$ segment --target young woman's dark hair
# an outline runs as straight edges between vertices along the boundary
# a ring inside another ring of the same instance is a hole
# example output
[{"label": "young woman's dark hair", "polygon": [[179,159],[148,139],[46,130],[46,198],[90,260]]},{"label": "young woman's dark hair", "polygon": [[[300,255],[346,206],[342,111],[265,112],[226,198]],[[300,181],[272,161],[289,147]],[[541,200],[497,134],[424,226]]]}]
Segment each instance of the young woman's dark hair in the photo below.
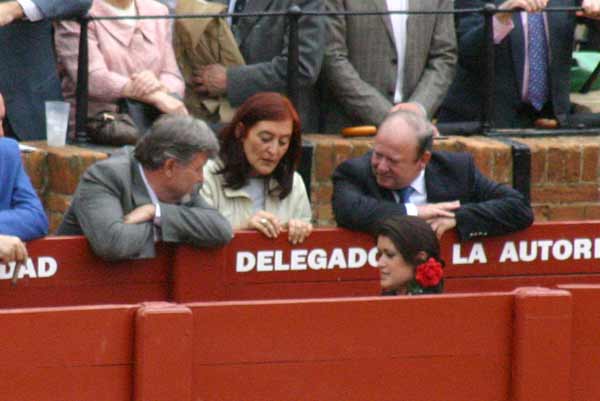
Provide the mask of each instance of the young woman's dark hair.
[{"label": "young woman's dark hair", "polygon": [[[400,215],[396,215],[381,220],[374,228],[373,233],[376,240],[380,235],[390,239],[398,252],[402,255],[403,259],[415,269],[419,265],[425,262],[430,258],[433,258],[443,266],[444,264],[440,257],[440,248],[438,239],[429,224],[424,220],[416,216]],[[443,289],[443,279],[437,286],[430,288],[424,289],[423,293],[440,293]]]},{"label": "young woman's dark hair", "polygon": [[253,95],[249,98],[239,107],[230,124],[222,129],[219,136],[220,148],[219,155],[224,167],[218,172],[224,176],[225,186],[234,189],[238,189],[246,185],[251,171],[251,167],[244,152],[242,140],[247,134],[248,130],[261,121],[284,121],[288,119],[292,121],[292,130],[289,148],[274,170],[271,175],[281,187],[281,192],[277,194],[280,199],[284,198],[291,192],[293,181],[293,175],[301,154],[301,144],[300,121],[297,113],[291,102],[283,95],[273,92],[264,92]]}]

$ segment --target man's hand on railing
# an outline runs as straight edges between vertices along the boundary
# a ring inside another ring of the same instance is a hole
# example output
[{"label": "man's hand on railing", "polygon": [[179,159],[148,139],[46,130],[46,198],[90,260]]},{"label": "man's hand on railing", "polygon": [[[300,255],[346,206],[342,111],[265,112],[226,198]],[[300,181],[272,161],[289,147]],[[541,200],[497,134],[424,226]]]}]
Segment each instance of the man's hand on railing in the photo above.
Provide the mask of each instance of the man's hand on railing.
[{"label": "man's hand on railing", "polygon": [[226,69],[223,65],[217,64],[211,64],[199,68],[194,72],[192,81],[195,85],[195,90],[200,94],[206,96],[217,97],[225,94],[227,89],[227,74]]},{"label": "man's hand on railing", "polygon": [[581,12],[577,12],[577,16],[585,17],[595,19],[600,19],[600,0],[583,0],[581,7],[585,10]]},{"label": "man's hand on railing", "polygon": [[6,235],[0,235],[0,262],[4,264],[15,261],[19,263],[23,263],[27,261],[28,255],[25,245],[18,237]]},{"label": "man's hand on railing", "polygon": [[0,2],[0,26],[4,26],[9,24],[16,20],[24,18],[24,10],[17,1],[9,1],[7,2]]},{"label": "man's hand on railing", "polygon": [[[512,10],[519,9],[523,10],[527,12],[540,12],[547,6],[548,0],[507,0],[501,4],[498,8],[501,10]],[[496,17],[500,22],[504,24],[508,24],[512,16],[512,13],[497,13]]]}]

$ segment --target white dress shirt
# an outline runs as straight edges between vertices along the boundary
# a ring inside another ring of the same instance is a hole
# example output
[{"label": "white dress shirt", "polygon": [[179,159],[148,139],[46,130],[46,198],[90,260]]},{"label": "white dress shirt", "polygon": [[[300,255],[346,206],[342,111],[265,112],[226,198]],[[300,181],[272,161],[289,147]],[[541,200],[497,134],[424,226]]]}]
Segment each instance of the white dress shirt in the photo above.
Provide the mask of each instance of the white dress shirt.
[{"label": "white dress shirt", "polygon": [[[399,103],[403,101],[403,75],[405,62],[406,46],[407,24],[407,14],[390,14],[391,23],[392,25],[397,56],[397,77],[394,98],[394,103]],[[386,0],[388,11],[408,11],[408,0]]]}]

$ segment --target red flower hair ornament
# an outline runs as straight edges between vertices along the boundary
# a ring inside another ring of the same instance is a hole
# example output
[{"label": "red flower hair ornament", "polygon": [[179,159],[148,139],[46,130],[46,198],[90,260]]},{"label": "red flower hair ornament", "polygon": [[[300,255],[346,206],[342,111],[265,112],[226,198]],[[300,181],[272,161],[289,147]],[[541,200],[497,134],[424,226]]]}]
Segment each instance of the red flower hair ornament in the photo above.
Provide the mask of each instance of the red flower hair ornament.
[{"label": "red flower hair ornament", "polygon": [[409,285],[409,293],[413,294],[434,293],[441,292],[443,284],[442,280],[443,276],[443,265],[433,257],[430,257],[427,261],[417,266],[415,272],[415,278]]}]

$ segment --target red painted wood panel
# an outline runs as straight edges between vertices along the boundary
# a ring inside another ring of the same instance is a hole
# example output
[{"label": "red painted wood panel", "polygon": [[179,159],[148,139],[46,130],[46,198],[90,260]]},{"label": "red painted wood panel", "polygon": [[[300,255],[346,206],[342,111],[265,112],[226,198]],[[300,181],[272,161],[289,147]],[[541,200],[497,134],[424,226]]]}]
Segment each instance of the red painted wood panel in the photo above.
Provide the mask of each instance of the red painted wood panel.
[{"label": "red painted wood panel", "polygon": [[[31,259],[28,266],[23,272],[25,276],[19,280],[16,286],[11,285],[12,270],[13,266],[0,265],[0,304],[4,307],[29,307],[121,303],[134,303],[155,300],[166,300],[169,296],[168,276],[172,262],[173,249],[165,245],[159,245],[157,258],[117,262],[106,262],[95,256],[84,237],[49,237],[44,239],[30,242],[27,246]],[[51,274],[47,277],[38,277]]]},{"label": "red painted wood panel", "polygon": [[97,400],[130,401],[132,392],[133,346],[133,322],[136,306],[106,306],[101,307],[44,308],[40,309],[12,309],[0,311],[0,324],[5,341],[0,342],[0,370],[1,396],[2,400],[21,401],[93,401]]},{"label": "red painted wood panel", "polygon": [[600,374],[600,285],[565,285],[559,287],[572,293],[573,301],[572,351],[571,394],[573,401],[586,401],[600,399],[600,382],[598,378]]},{"label": "red painted wood panel", "polygon": [[474,399],[507,400],[510,383],[510,365],[513,297],[508,293],[470,296],[368,298],[303,301],[239,302],[188,304],[194,315],[194,362],[193,399],[212,400],[381,400],[385,399],[458,400]]},{"label": "red painted wood panel", "polygon": [[[184,246],[177,249],[174,267],[174,300],[182,302],[224,300],[363,296],[374,295],[379,292],[378,273],[367,261],[354,267],[351,260],[363,260],[374,246],[374,241],[369,235],[342,229],[317,229],[303,245],[292,246],[283,235],[274,241],[254,232],[238,231],[228,247],[207,251]],[[509,291],[521,286],[553,286],[566,283],[600,282],[600,233],[600,221],[584,222],[564,222],[538,223],[526,230],[506,236],[487,238],[460,244],[454,232],[445,235],[442,241],[442,257],[446,262],[447,292]],[[310,266],[311,254],[314,267]]]}]

